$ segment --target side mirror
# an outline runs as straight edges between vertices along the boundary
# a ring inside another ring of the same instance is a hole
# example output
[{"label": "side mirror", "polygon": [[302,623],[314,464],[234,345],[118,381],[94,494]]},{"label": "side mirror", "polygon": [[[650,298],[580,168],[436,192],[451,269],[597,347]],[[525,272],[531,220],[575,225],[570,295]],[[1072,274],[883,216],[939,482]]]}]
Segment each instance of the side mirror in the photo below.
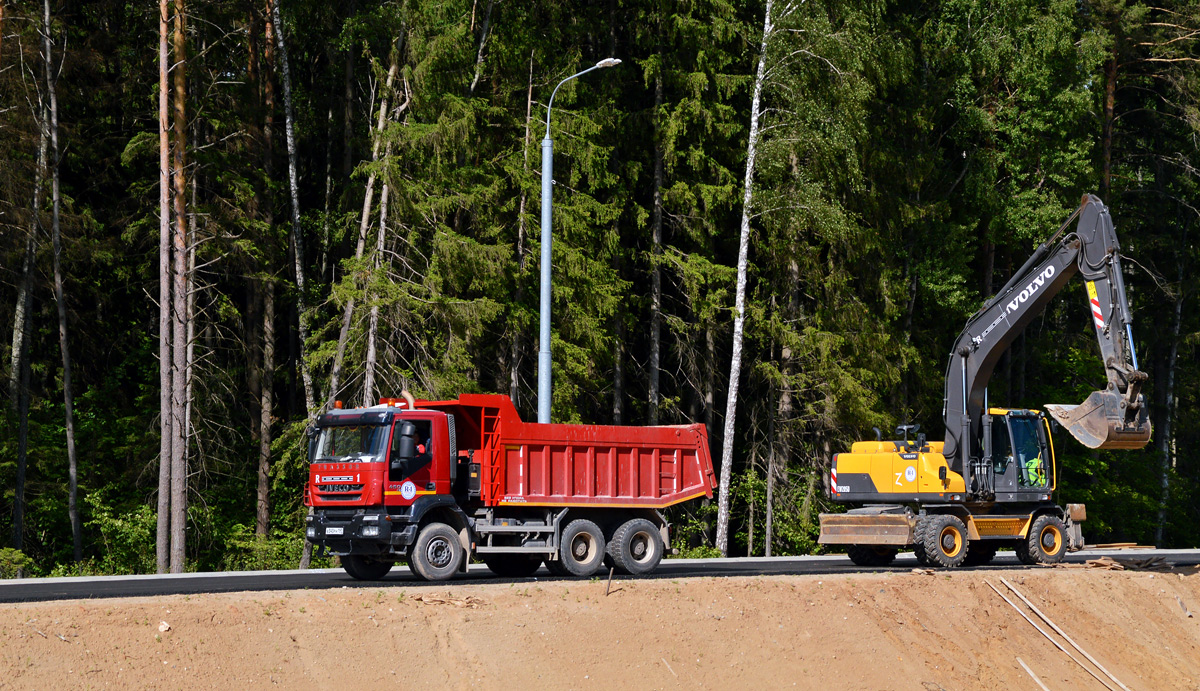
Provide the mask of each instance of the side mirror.
[{"label": "side mirror", "polygon": [[400,423],[395,432],[398,437],[394,444],[390,460],[391,467],[398,468],[402,463],[416,457],[416,438],[417,430],[413,423],[406,421]]},{"label": "side mirror", "polygon": [[948,467],[944,466],[939,467],[938,476],[940,481],[945,482],[948,476],[947,468]]}]

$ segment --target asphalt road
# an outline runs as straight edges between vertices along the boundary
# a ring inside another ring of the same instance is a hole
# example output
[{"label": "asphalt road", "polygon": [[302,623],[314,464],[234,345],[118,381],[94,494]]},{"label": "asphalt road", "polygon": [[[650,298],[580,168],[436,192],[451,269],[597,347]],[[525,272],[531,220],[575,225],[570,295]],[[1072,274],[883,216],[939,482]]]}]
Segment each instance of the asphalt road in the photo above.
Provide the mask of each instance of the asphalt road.
[{"label": "asphalt road", "polygon": [[[442,585],[417,580],[405,566],[397,566],[383,581],[357,582],[340,569],[244,572],[215,572],[166,575],[42,578],[0,580],[0,603],[77,599],[132,597],[248,591],[267,591],[390,586],[421,587]],[[918,564],[910,552],[900,555],[892,566],[883,568],[864,568],[855,566],[844,556],[707,559],[669,559],[664,561],[650,578],[675,578],[870,573],[913,569]],[[1067,561],[1080,563],[1099,556],[1136,557],[1160,556],[1179,566],[1200,565],[1200,550],[1085,550],[1068,555]],[[458,576],[451,582],[462,584],[476,583],[548,580],[555,579],[543,568],[531,578],[511,579],[494,576],[484,565],[471,565],[467,574]],[[1001,552],[989,568],[1015,569],[1036,568],[1021,565],[1012,552]]]}]

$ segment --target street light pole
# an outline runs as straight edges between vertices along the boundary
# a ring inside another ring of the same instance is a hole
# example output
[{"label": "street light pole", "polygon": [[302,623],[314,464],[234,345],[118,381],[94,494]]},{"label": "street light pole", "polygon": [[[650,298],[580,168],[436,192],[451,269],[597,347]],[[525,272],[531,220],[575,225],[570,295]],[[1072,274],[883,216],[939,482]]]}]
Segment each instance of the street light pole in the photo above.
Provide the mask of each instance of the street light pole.
[{"label": "street light pole", "polygon": [[564,83],[594,70],[619,65],[621,60],[613,58],[608,58],[589,68],[563,79],[555,88],[547,107],[545,136],[541,143],[542,155],[541,170],[542,178],[540,292],[540,342],[538,364],[538,423],[549,423],[551,407],[551,331],[550,322],[552,242],[551,237],[553,169],[553,144],[550,134],[551,109],[556,92]]}]

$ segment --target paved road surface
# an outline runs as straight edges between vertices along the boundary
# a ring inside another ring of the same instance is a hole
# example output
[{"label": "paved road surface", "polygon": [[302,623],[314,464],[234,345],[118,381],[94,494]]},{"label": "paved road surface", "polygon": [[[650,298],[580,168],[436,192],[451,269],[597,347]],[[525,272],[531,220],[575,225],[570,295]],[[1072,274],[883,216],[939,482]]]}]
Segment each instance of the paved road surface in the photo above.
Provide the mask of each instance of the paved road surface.
[{"label": "paved road surface", "polygon": [[[340,569],[246,572],[220,572],[161,575],[49,578],[0,581],[0,603],[72,599],[131,597],[247,591],[271,591],[301,589],[326,589],[346,587],[377,587],[381,585],[415,587],[436,585],[417,580],[405,566],[398,566],[381,582],[357,582]],[[913,569],[918,565],[910,552],[899,556],[893,566],[885,568],[863,568],[853,565],[845,556],[709,559],[666,559],[651,577],[663,578],[794,575],[880,572]],[[1179,566],[1200,565],[1200,549],[1187,550],[1086,550],[1068,555],[1067,561],[1080,562],[1103,555],[1127,557],[1161,556]],[[482,565],[472,565],[467,574],[456,577],[453,583],[509,582],[513,580],[496,577]],[[1012,552],[1001,552],[990,568],[1019,569],[1026,568],[1019,563]],[[517,581],[548,580],[554,578],[543,568],[533,577]]]}]

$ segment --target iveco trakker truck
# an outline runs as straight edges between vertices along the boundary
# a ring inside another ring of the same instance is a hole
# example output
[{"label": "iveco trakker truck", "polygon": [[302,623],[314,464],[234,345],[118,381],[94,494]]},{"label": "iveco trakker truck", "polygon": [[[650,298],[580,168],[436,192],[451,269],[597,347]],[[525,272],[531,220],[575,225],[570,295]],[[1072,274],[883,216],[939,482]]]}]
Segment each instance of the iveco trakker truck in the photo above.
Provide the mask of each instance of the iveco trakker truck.
[{"label": "iveco trakker truck", "polygon": [[701,424],[645,427],[523,423],[507,395],[466,394],[453,401],[417,401],[406,393],[403,399],[384,399],[375,407],[329,410],[309,431],[310,472],[304,500],[313,509],[307,519],[306,538],[322,551],[339,556],[346,571],[355,579],[380,580],[397,562],[406,562],[414,574],[425,580],[443,580],[465,570],[469,559],[477,556],[496,574],[515,577],[531,575],[543,564],[556,576],[590,576],[599,570],[607,557],[623,573],[644,574],[655,569],[670,543],[664,508],[702,496],[711,497],[716,485],[705,427]]}]

